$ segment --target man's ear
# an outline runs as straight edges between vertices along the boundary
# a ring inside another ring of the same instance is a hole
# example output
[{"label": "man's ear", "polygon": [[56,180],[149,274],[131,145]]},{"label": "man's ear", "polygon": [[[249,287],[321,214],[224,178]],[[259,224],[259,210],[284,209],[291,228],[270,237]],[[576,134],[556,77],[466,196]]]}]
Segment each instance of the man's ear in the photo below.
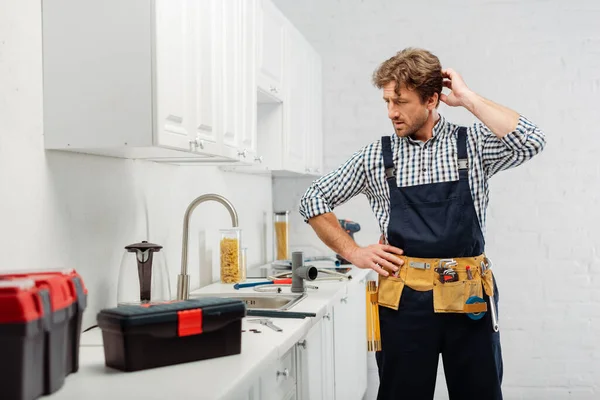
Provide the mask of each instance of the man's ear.
[{"label": "man's ear", "polygon": [[438,93],[434,93],[433,96],[430,97],[427,102],[427,109],[431,111],[438,107],[440,97]]}]

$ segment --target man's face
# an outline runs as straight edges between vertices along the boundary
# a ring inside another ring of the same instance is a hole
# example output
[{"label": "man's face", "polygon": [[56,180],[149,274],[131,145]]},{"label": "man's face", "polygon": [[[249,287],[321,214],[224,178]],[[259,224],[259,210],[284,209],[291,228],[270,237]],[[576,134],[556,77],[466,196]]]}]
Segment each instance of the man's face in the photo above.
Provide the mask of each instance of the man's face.
[{"label": "man's face", "polygon": [[400,96],[396,95],[395,88],[396,82],[392,81],[383,87],[383,98],[387,105],[388,112],[388,116],[393,123],[396,134],[400,137],[405,137],[413,135],[416,132],[425,124],[428,118],[429,112],[427,103],[422,103],[421,99],[416,91],[409,89],[403,84],[400,89]]}]

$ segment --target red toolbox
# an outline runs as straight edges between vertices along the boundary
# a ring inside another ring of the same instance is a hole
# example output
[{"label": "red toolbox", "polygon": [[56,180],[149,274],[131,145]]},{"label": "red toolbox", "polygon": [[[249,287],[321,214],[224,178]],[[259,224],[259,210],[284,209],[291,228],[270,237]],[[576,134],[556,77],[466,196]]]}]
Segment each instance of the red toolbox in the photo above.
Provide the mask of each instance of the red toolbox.
[{"label": "red toolbox", "polygon": [[237,354],[241,353],[241,320],[246,314],[246,305],[242,300],[218,298],[203,298],[183,301],[177,301],[158,304],[132,305],[125,305],[110,309],[102,310],[97,316],[98,324],[102,331],[106,366],[125,371],[133,371]]},{"label": "red toolbox", "polygon": [[[87,291],[80,276],[72,269],[56,271],[42,271],[15,273],[0,275],[0,282],[9,285],[11,281],[31,280],[38,289],[47,291],[49,297],[50,307],[47,317],[47,328],[44,333],[43,360],[43,375],[44,379],[43,394],[52,394],[61,388],[67,375],[78,370],[79,366],[79,348],[82,316],[86,307],[87,297]],[[25,369],[24,374],[29,373]]]}]

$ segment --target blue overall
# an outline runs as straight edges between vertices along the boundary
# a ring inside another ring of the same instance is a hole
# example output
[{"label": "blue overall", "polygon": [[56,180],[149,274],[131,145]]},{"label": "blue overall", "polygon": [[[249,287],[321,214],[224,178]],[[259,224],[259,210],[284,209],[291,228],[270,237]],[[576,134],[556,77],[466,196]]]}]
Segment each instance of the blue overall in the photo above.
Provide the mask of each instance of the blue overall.
[{"label": "blue overall", "polygon": [[[402,293],[398,311],[379,306],[382,343],[382,351],[376,354],[380,379],[378,400],[408,400],[433,399],[439,358],[441,352],[448,391],[451,400],[501,400],[502,362],[499,333],[493,332],[489,311],[479,320],[472,320],[464,314],[448,313],[434,313],[433,291],[416,291],[405,285]],[[467,166],[459,164],[459,180],[398,188],[396,182],[390,141],[390,137],[382,137],[383,157],[390,194],[390,220],[388,230],[388,244],[401,248],[406,256],[424,258],[452,258],[478,256],[484,252],[484,240],[470,191]],[[458,159],[467,161],[466,128],[458,129]],[[494,300],[497,305],[498,293],[494,284]],[[485,301],[489,303],[489,298],[484,294]]]}]

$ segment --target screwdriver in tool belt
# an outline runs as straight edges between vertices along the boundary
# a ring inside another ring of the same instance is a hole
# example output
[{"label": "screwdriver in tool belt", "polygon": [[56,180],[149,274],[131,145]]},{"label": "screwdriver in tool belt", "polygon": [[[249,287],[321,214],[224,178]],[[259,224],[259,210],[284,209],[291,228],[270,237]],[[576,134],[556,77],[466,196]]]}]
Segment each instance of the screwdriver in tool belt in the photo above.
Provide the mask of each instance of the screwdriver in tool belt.
[{"label": "screwdriver in tool belt", "polygon": [[472,273],[470,267],[471,266],[466,266],[466,271],[468,279],[468,280],[472,280],[473,278]]}]

